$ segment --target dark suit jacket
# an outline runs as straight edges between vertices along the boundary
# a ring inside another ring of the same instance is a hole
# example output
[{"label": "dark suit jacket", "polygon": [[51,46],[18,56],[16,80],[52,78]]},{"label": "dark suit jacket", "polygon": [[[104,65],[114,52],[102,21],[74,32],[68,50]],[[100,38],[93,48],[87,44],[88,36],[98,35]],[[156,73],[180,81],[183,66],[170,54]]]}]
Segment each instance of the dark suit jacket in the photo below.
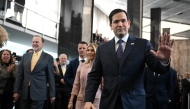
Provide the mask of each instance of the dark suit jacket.
[{"label": "dark suit jacket", "polygon": [[182,94],[183,100],[182,101],[182,105],[181,109],[188,109],[188,93],[190,93],[190,83],[186,78],[182,80]]},{"label": "dark suit jacket", "polygon": [[[43,51],[32,72],[31,71],[31,61],[33,53],[32,51],[32,53],[28,53],[24,54],[21,61],[18,69],[18,73],[16,79],[14,90],[14,92],[19,93],[21,89],[21,98],[26,100],[28,96],[28,84],[30,80],[30,95],[32,100],[37,101],[41,100],[45,100],[49,97],[55,97],[55,85],[53,67],[53,57],[50,55],[44,52]],[[47,88],[47,83],[49,83],[49,88]]]},{"label": "dark suit jacket", "polygon": [[69,87],[72,91],[72,89],[73,85],[76,73],[77,69],[79,65],[79,59],[77,58],[71,61],[70,62],[68,66],[67,67],[66,72],[64,78],[65,82]]},{"label": "dark suit jacket", "polygon": [[146,93],[146,97],[152,97],[152,96],[156,97],[157,101],[161,104],[164,103],[162,104],[166,103],[167,104],[170,99],[171,101],[172,97],[173,87],[172,87],[173,85],[171,73],[173,72],[169,72],[165,74],[161,74],[156,80],[156,78],[153,71],[151,71],[147,66],[144,71],[144,85]]},{"label": "dark suit jacket", "polygon": [[[61,81],[60,83],[61,79],[64,79],[63,72],[62,73],[61,65],[58,65],[58,67],[60,74],[59,75],[55,75],[55,77],[56,89],[59,90],[69,91],[70,93],[70,89],[66,84],[62,84]],[[66,80],[64,80],[64,81],[65,81]]]},{"label": "dark suit jacket", "polygon": [[[103,75],[104,81],[103,91],[102,94],[100,104],[100,109],[113,109],[115,104],[116,99],[119,92],[120,92],[121,97],[124,109],[145,109],[145,93],[143,81],[143,71],[145,66],[145,62],[151,69],[154,69],[154,71],[163,73],[167,72],[167,71],[169,67],[163,67],[160,62],[160,61],[155,58],[150,52],[150,50],[152,47],[150,43],[147,40],[143,39],[136,38],[130,35],[129,35],[124,52],[122,59],[121,66],[119,66],[118,61],[116,54],[115,44],[115,40],[114,38],[110,41],[106,43],[99,46],[96,51],[96,55],[92,69],[88,76],[87,84],[85,92],[85,102],[92,102],[94,101],[94,97],[101,81]],[[107,104],[109,105],[104,105]]]}]

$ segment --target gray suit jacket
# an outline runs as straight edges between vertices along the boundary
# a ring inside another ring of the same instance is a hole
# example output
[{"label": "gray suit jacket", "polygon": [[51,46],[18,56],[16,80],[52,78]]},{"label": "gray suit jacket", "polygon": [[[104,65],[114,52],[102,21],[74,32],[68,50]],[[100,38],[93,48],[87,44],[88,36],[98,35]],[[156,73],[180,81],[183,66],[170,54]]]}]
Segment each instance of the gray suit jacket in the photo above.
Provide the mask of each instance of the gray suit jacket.
[{"label": "gray suit jacket", "polygon": [[[30,93],[31,99],[37,101],[41,100],[45,100],[49,97],[55,97],[55,85],[53,69],[53,57],[50,55],[44,52],[43,51],[32,72],[31,71],[31,61],[33,53],[33,52],[31,53],[27,53],[23,55],[21,62],[19,66],[18,73],[16,79],[14,90],[14,93],[19,93],[21,89],[21,98],[23,99],[27,99],[28,95],[28,84],[30,80]],[[47,87],[47,83],[49,83],[49,88]]]}]

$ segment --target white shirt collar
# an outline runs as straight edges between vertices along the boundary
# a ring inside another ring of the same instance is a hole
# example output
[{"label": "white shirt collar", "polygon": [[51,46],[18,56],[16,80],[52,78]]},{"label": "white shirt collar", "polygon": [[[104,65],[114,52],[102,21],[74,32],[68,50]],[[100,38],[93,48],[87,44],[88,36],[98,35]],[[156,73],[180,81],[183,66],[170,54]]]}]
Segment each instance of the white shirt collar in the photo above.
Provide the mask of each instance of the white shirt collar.
[{"label": "white shirt collar", "polygon": [[61,65],[61,67],[65,67],[66,69],[66,65]]},{"label": "white shirt collar", "polygon": [[[129,36],[128,32],[122,39],[126,44],[127,41]],[[115,36],[115,44],[118,42],[119,38]]]},{"label": "white shirt collar", "polygon": [[86,58],[84,58],[84,59],[79,56],[78,60],[79,58],[79,63],[81,60],[85,60],[86,62]]}]

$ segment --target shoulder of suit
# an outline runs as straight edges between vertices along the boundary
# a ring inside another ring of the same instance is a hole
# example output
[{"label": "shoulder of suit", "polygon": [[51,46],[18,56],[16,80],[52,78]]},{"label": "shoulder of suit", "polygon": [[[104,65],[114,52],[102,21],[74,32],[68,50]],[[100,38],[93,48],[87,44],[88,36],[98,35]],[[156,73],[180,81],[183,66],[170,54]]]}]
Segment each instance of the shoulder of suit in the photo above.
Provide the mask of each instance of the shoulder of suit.
[{"label": "shoulder of suit", "polygon": [[72,63],[73,63],[80,60],[77,58],[74,59],[69,62]]},{"label": "shoulder of suit", "polygon": [[44,54],[53,58],[53,56],[52,55],[47,53],[43,51],[42,50],[42,55],[44,52]]},{"label": "shoulder of suit", "polygon": [[33,52],[29,52],[27,53],[26,53],[22,56],[28,56],[33,54]]}]

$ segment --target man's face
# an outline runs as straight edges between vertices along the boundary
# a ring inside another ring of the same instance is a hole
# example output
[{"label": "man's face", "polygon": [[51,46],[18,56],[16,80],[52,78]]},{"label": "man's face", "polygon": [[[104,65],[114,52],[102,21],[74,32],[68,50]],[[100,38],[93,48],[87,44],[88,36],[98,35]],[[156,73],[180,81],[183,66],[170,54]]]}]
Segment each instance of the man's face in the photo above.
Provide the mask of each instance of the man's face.
[{"label": "man's face", "polygon": [[114,33],[116,37],[118,37],[120,39],[124,37],[128,32],[128,30],[130,27],[130,22],[131,21],[127,20],[127,17],[125,13],[124,12],[120,12],[118,13],[114,15],[113,15],[111,24],[110,25],[110,26]]},{"label": "man's face", "polygon": [[86,55],[86,51],[87,45],[85,44],[79,44],[78,47],[79,56],[81,57],[85,57]]},{"label": "man's face", "polygon": [[44,43],[42,41],[41,37],[34,37],[32,41],[32,46],[34,51],[37,52],[41,50],[44,45]]},{"label": "man's face", "polygon": [[65,54],[61,54],[63,55],[60,55],[59,59],[60,61],[60,65],[66,65],[67,61],[67,56]]}]

